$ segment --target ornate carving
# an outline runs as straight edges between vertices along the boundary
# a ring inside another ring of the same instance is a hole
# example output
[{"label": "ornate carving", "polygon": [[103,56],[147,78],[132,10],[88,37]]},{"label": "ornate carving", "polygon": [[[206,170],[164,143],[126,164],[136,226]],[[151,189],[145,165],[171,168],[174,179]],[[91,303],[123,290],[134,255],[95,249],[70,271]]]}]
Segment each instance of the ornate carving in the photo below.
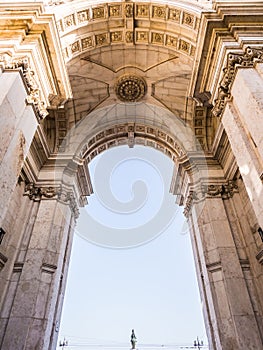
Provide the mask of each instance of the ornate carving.
[{"label": "ornate carving", "polygon": [[136,40],[139,42],[148,42],[149,32],[147,31],[137,31],[136,34]]},{"label": "ornate carving", "polygon": [[137,5],[136,8],[136,15],[139,17],[148,17],[149,15],[149,5],[143,4],[145,5]]},{"label": "ornate carving", "polygon": [[127,31],[125,34],[125,38],[127,43],[133,43],[134,37],[134,35],[132,31]]},{"label": "ornate carving", "polygon": [[178,10],[174,8],[169,8],[169,13],[168,17],[169,19],[174,21],[179,22],[180,20],[181,11]]},{"label": "ornate carving", "polygon": [[164,7],[157,6],[153,6],[153,16],[154,18],[165,19],[166,15],[166,8]]},{"label": "ornate carving", "polygon": [[79,215],[78,205],[76,201],[75,197],[72,192],[65,189],[60,186],[58,187],[53,187],[51,186],[47,187],[42,186],[36,186],[32,183],[26,185],[24,195],[29,197],[32,200],[37,202],[43,199],[56,199],[63,203],[68,204],[75,218],[77,218]]},{"label": "ornate carving", "polygon": [[88,10],[81,11],[77,13],[78,21],[80,23],[82,23],[88,21],[90,18],[89,14],[89,10],[87,9]]},{"label": "ornate carving", "polygon": [[133,17],[133,4],[126,4],[125,7],[125,16],[129,18],[132,17]]},{"label": "ornate carving", "polygon": [[84,37],[81,41],[82,47],[82,49],[86,49],[92,47],[93,45],[92,37],[90,36],[85,38]]},{"label": "ornate carving", "polygon": [[212,197],[219,197],[223,199],[227,199],[233,197],[234,193],[238,192],[238,187],[235,181],[231,180],[230,180],[223,184],[203,184],[201,187],[201,191],[203,195],[203,196]]},{"label": "ornate carving", "polygon": [[98,8],[93,8],[92,11],[93,15],[93,19],[97,19],[104,18],[105,16],[105,11],[104,7],[96,7]]},{"label": "ornate carving", "polygon": [[111,40],[112,43],[119,42],[123,41],[122,40],[122,35],[123,35],[122,31],[115,31],[117,32],[113,32],[110,34]]},{"label": "ornate carving", "polygon": [[65,17],[64,20],[64,26],[66,30],[67,28],[72,26],[75,25],[75,21],[74,14],[72,14],[70,15]]},{"label": "ornate carving", "polygon": [[195,191],[190,191],[188,197],[187,197],[183,213],[186,217],[188,217],[192,207],[193,203],[193,201],[198,199],[197,194]]},{"label": "ornate carving", "polygon": [[192,27],[194,26],[194,16],[184,12],[183,17],[183,21],[181,22],[185,25]]},{"label": "ornate carving", "polygon": [[48,114],[48,113],[45,107],[45,103],[41,99],[41,93],[35,76],[35,72],[30,68],[29,60],[28,57],[11,58],[7,53],[0,54],[0,63],[2,63],[5,69],[16,69],[21,68],[24,79],[28,89],[29,89],[29,95],[26,102],[33,105],[39,119],[44,119]]},{"label": "ornate carving", "polygon": [[166,45],[169,46],[177,47],[177,45],[178,39],[176,37],[169,35],[167,35],[166,38]]},{"label": "ornate carving", "polygon": [[140,76],[129,75],[125,75],[121,77],[120,77],[117,82],[115,86],[115,91],[117,96],[121,101],[128,102],[135,102],[140,100],[146,93],[146,83],[143,78],[139,77]]},{"label": "ornate carving", "polygon": [[184,40],[181,39],[179,43],[179,48],[180,50],[185,52],[189,54],[190,50],[190,44]]},{"label": "ornate carving", "polygon": [[224,110],[227,100],[230,96],[230,91],[234,78],[237,67],[253,67],[255,62],[263,62],[263,49],[247,47],[244,53],[240,54],[230,53],[228,55],[227,62],[227,66],[223,70],[223,77],[219,84],[217,98],[215,101],[214,107],[212,111],[213,115],[220,117]]},{"label": "ornate carving", "polygon": [[73,54],[80,51],[80,45],[79,41],[77,41],[72,44],[71,45],[71,50],[72,54]]},{"label": "ornate carving", "polygon": [[60,192],[60,187],[38,187],[36,186],[32,183],[26,185],[24,195],[29,197],[31,200],[35,201],[39,201],[44,197],[48,199],[54,198],[58,196]]},{"label": "ornate carving", "polygon": [[107,40],[107,33],[102,33],[104,34],[99,34],[95,36],[96,44],[100,46],[103,45],[107,44],[108,43]]},{"label": "ornate carving", "polygon": [[152,43],[157,44],[163,44],[164,42],[164,34],[155,32],[153,32],[152,35]]},{"label": "ornate carving", "polygon": [[114,6],[110,6],[109,9],[109,13],[111,17],[120,17],[122,15],[121,11],[121,7],[120,5],[116,5]]}]

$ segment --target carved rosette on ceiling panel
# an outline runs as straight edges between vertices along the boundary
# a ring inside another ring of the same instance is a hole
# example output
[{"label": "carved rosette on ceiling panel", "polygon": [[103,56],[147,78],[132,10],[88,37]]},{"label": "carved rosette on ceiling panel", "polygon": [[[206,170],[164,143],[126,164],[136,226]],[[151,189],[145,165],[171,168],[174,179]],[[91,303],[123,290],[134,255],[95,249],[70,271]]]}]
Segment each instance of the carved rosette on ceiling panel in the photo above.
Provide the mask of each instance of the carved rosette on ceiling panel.
[{"label": "carved rosette on ceiling panel", "polygon": [[141,77],[133,75],[125,75],[120,77],[117,81],[115,85],[115,91],[117,96],[121,101],[126,102],[136,102],[140,100],[145,96],[147,88],[145,80]]}]

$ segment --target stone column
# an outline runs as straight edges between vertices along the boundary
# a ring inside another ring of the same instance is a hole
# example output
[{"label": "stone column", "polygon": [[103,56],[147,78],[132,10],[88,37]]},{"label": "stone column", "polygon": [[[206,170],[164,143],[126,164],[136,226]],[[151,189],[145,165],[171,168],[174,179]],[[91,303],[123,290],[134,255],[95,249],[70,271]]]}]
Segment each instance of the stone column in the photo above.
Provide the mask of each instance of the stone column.
[{"label": "stone column", "polygon": [[241,265],[240,259],[224,202],[228,200],[234,193],[233,183],[227,183],[223,185],[210,185],[202,186],[202,194],[198,193],[192,201],[193,205],[188,214],[192,238],[196,243],[195,255],[198,255],[200,272],[204,290],[202,297],[207,308],[206,324],[210,325],[213,341],[210,347],[217,350],[231,350],[260,349],[262,345],[260,334]]},{"label": "stone column", "polygon": [[56,340],[58,329],[58,320],[60,316],[61,306],[60,306],[65,286],[64,280],[66,279],[68,260],[70,252],[75,219],[78,214],[77,206],[71,192],[60,188],[51,188],[36,187],[31,185],[27,189],[26,193],[33,201],[37,202],[38,208],[31,232],[28,238],[27,250],[22,254],[18,255],[18,259],[20,259],[21,273],[13,298],[5,331],[1,345],[3,349],[17,350],[28,349],[49,349],[52,342],[51,336]]},{"label": "stone column", "polygon": [[34,111],[31,105],[26,104],[26,100],[28,96],[22,77],[19,70],[12,70],[3,72],[0,66],[0,86],[2,87],[0,97],[0,131],[1,129],[0,142],[1,146],[0,151],[0,176],[2,184],[0,194],[0,227],[1,227],[13,193],[25,159],[27,155],[34,135],[38,125],[38,121]]},{"label": "stone column", "polygon": [[253,68],[241,69],[238,70],[231,90],[232,102],[228,102],[222,117],[222,122],[230,142],[232,151],[235,157],[249,197],[258,220],[259,225],[263,228],[263,183],[263,125],[262,121],[263,109],[263,93],[262,64],[257,64],[257,69]]}]

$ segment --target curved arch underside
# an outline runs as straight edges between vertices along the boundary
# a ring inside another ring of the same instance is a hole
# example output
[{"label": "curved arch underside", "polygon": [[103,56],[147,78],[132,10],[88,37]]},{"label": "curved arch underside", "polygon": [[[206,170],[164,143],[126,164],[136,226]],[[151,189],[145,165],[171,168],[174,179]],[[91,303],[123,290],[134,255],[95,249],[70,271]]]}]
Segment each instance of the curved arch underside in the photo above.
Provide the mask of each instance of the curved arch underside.
[{"label": "curved arch underside", "polygon": [[74,100],[74,104],[69,105],[70,113],[75,122],[81,120],[98,107],[102,108],[119,102],[118,96],[115,91],[116,81],[124,75],[134,75],[146,81],[146,93],[141,102],[162,106],[172,112],[174,116],[186,122],[191,123],[193,108],[193,101],[189,96],[189,91],[194,68],[194,59],[200,23],[201,7],[197,2],[158,3],[144,2],[123,2],[93,3],[81,1],[77,1],[54,7],[63,51],[67,66]]}]

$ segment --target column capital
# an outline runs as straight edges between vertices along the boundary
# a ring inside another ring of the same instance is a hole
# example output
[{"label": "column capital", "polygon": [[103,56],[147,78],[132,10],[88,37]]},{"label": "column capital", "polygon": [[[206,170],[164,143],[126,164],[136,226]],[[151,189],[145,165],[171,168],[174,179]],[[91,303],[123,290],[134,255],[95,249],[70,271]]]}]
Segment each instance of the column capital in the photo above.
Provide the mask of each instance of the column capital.
[{"label": "column capital", "polygon": [[29,197],[32,201],[38,202],[42,200],[57,200],[61,203],[69,205],[70,208],[75,219],[77,219],[79,215],[79,207],[76,199],[72,189],[67,188],[63,185],[55,186],[38,186],[32,183],[28,183],[25,187],[24,195]]},{"label": "column capital", "polygon": [[202,183],[199,188],[195,187],[190,188],[185,200],[181,202],[184,206],[184,214],[187,218],[191,211],[192,207],[194,203],[200,202],[207,198],[220,198],[224,200],[228,199],[233,197],[234,193],[238,193],[238,187],[235,180],[228,180],[215,183]]}]

